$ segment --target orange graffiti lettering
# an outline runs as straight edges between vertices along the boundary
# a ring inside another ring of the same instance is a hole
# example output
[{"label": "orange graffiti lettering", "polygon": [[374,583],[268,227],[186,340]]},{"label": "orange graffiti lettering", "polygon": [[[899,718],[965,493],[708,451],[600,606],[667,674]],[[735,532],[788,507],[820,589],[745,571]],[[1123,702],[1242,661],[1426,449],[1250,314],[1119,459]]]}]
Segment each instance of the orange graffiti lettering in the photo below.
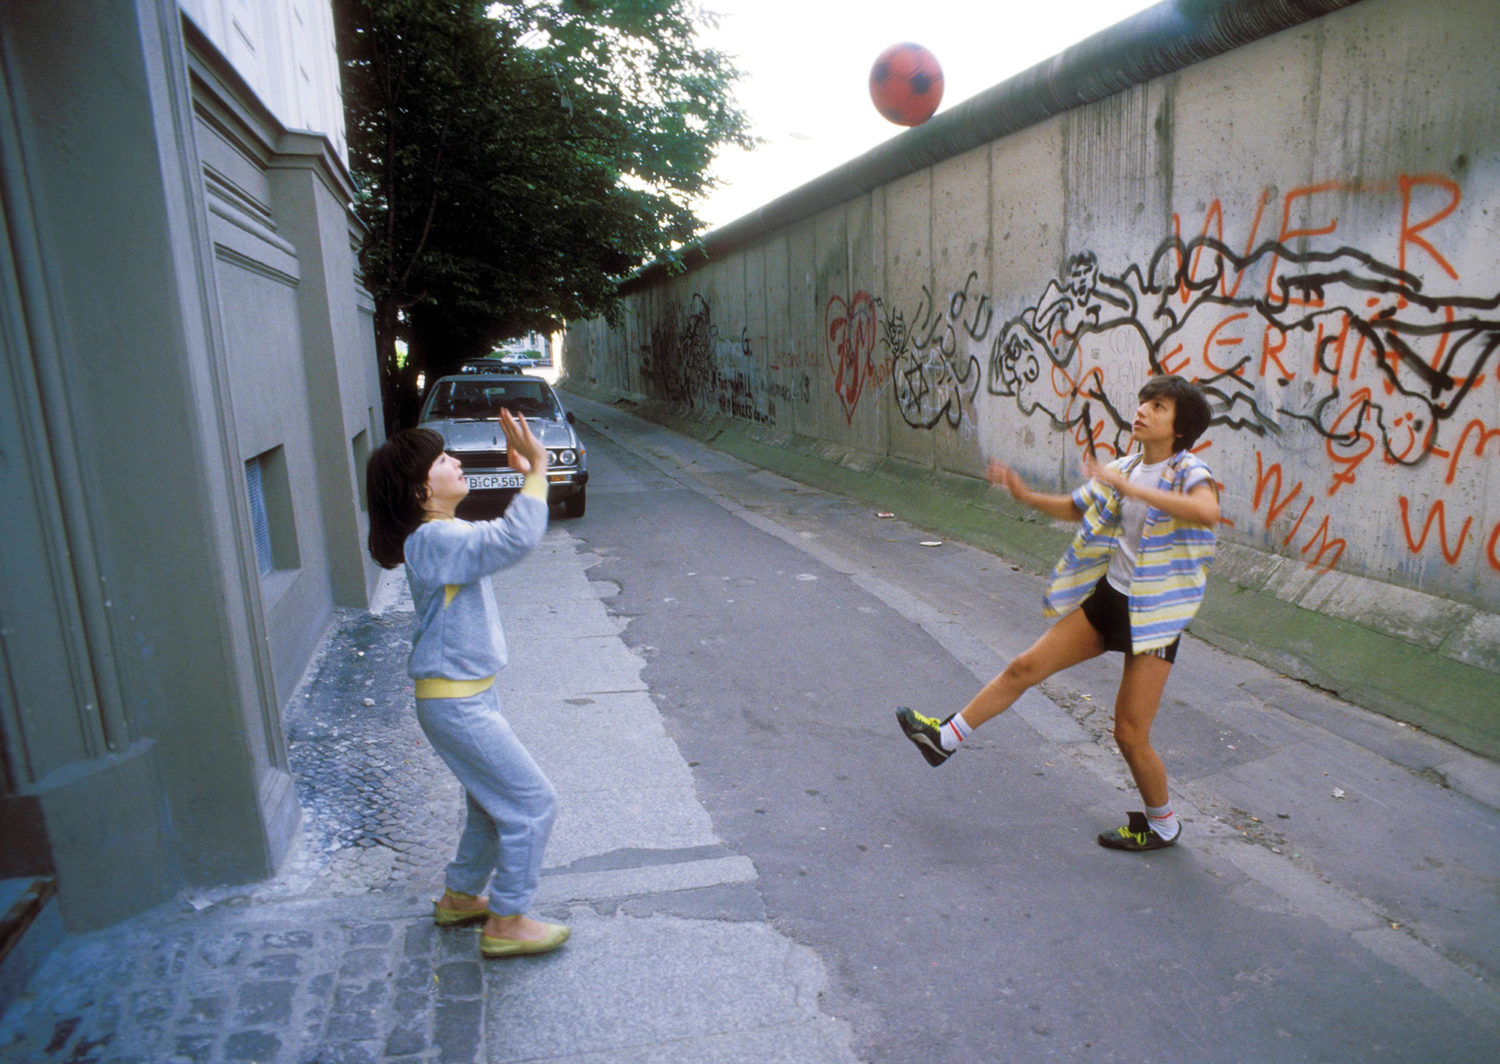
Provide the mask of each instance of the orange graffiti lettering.
[{"label": "orange graffiti lettering", "polygon": [[1288,545],[1295,537],[1314,502],[1313,498],[1309,496],[1302,512],[1298,517],[1291,530],[1283,541],[1283,545]]},{"label": "orange graffiti lettering", "polygon": [[[1458,279],[1458,273],[1444,257],[1424,238],[1417,235],[1450,215],[1462,200],[1458,184],[1448,178],[1437,175],[1403,176],[1399,180],[1402,199],[1402,218],[1398,264],[1403,271],[1407,269],[1407,244],[1414,244],[1422,249],[1453,279]],[[1412,190],[1423,185],[1434,185],[1446,191],[1449,197],[1447,205],[1417,224],[1411,222]]]},{"label": "orange graffiti lettering", "polygon": [[1457,444],[1452,451],[1445,483],[1452,484],[1456,475],[1458,463],[1471,432],[1477,432],[1479,437],[1475,444],[1474,451],[1475,456],[1482,457],[1485,448],[1492,439],[1500,440],[1500,429],[1488,431],[1482,421],[1475,419],[1467,424],[1460,435]]},{"label": "orange graffiti lettering", "polygon": [[1087,428],[1081,419],[1073,425],[1073,437],[1078,444],[1102,461],[1116,457],[1118,452],[1113,445],[1103,439],[1105,426],[1102,420]]},{"label": "orange graffiti lettering", "polygon": [[[1274,523],[1302,492],[1303,486],[1300,480],[1283,499],[1281,495],[1283,481],[1280,463],[1273,463],[1267,468],[1262,454],[1256,451],[1257,475],[1252,505],[1258,511],[1269,487],[1265,526],[1268,532]],[[1330,515],[1325,514],[1319,526],[1306,541],[1300,552],[1304,556],[1316,548],[1316,552],[1307,564],[1309,568],[1322,567],[1329,570],[1337,563],[1348,544],[1344,539],[1330,536]],[[1315,502],[1309,494],[1291,529],[1282,539],[1282,546],[1288,546],[1296,539]],[[1331,552],[1333,557],[1324,564],[1324,558]]]},{"label": "orange graffiti lettering", "polygon": [[[1282,378],[1288,380],[1295,378],[1295,373],[1287,368],[1277,356],[1286,348],[1288,341],[1285,332],[1273,325],[1268,324],[1263,333],[1263,347],[1260,371],[1262,377],[1266,376],[1268,360],[1274,361],[1279,370]],[[1279,339],[1279,343],[1272,347],[1272,335],[1273,331]]]},{"label": "orange graffiti lettering", "polygon": [[1447,536],[1445,505],[1441,500],[1436,501],[1423,524],[1420,539],[1413,539],[1409,515],[1409,500],[1404,496],[1398,496],[1398,502],[1406,541],[1413,554],[1421,553],[1433,525],[1437,524],[1439,545],[1445,560],[1454,565],[1461,557],[1469,530],[1473,520],[1472,516],[1466,518],[1458,534],[1456,545],[1450,549]]},{"label": "orange graffiti lettering", "polygon": [[1253,509],[1259,509],[1266,487],[1274,476],[1274,487],[1271,492],[1270,504],[1267,509],[1267,527],[1274,523],[1280,514],[1303,489],[1300,480],[1283,501],[1279,498],[1283,482],[1281,467],[1279,463],[1274,463],[1268,468],[1264,466],[1262,453],[1256,451],[1257,479],[1252,504]]},{"label": "orange graffiti lettering", "polygon": [[[1212,202],[1205,213],[1201,236],[1208,237],[1213,231],[1213,238],[1220,244],[1225,244],[1223,207],[1221,200],[1216,198]],[[1264,187],[1261,191],[1246,238],[1242,255],[1249,258],[1271,193],[1270,187]],[[1197,279],[1199,263],[1206,247],[1200,243],[1195,250],[1184,280],[1178,290],[1182,302],[1186,304],[1190,299],[1186,281]],[[1222,271],[1219,278],[1219,294],[1226,298],[1234,298],[1244,280],[1244,274],[1236,268],[1231,286],[1228,269]],[[1180,217],[1174,214],[1173,219],[1174,234],[1180,236],[1181,231]]]},{"label": "orange graffiti lettering", "polygon": [[1318,542],[1322,544],[1308,566],[1317,566],[1329,550],[1334,550],[1333,558],[1323,567],[1325,570],[1334,568],[1347,545],[1343,538],[1329,539],[1330,517],[1325,514],[1320,525],[1301,552],[1304,556]]},{"label": "orange graffiti lettering", "polygon": [[1248,312],[1241,312],[1223,318],[1215,323],[1204,342],[1203,359],[1207,365],[1220,374],[1232,373],[1237,376],[1243,376],[1243,363],[1235,366],[1219,366],[1211,357],[1210,353],[1214,347],[1236,347],[1243,343],[1243,337],[1234,336],[1222,339],[1218,338],[1219,331],[1232,323],[1249,317]]}]

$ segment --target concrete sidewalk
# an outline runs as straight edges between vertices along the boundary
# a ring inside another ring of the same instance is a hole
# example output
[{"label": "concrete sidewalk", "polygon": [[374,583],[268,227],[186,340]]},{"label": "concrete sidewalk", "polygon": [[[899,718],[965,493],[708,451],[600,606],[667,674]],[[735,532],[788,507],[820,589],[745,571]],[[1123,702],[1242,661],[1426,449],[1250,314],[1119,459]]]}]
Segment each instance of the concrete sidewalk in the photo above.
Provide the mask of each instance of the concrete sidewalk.
[{"label": "concrete sidewalk", "polygon": [[389,574],[377,610],[341,614],[287,713],[289,754],[305,816],[297,849],[274,881],[186,898],[101,932],[67,938],[0,1022],[0,1061],[260,1062],[264,1064],[519,1061],[843,1064],[854,1060],[847,1026],[820,1013],[817,998],[827,979],[817,956],[770,928],[759,905],[753,864],[725,849],[695,794],[692,778],[639,676],[643,661],[627,649],[585,571],[590,561],[567,531],[554,526],[535,555],[496,579],[513,660],[500,679],[507,716],[557,786],[561,806],[536,911],[572,923],[572,941],[555,955],[481,962],[476,929],[438,930],[429,910],[460,828],[462,792],[417,730],[404,668],[412,607],[399,574]]}]

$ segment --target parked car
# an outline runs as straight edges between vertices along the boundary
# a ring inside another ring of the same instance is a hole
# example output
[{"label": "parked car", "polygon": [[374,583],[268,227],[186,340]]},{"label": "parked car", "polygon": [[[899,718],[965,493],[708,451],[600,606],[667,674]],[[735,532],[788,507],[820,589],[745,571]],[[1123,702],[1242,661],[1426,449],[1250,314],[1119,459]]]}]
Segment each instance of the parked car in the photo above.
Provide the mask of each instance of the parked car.
[{"label": "parked car", "polygon": [[575,417],[564,409],[553,388],[543,379],[518,373],[470,372],[441,378],[430,388],[419,418],[419,425],[437,431],[444,438],[446,450],[460,461],[473,500],[504,499],[519,493],[524,477],[510,468],[499,417],[501,409],[523,416],[549,453],[549,503],[561,503],[565,516],[575,518],[585,515],[587,478],[586,451],[574,427]]},{"label": "parked car", "polygon": [[531,366],[525,361],[506,358],[481,358],[465,362],[459,367],[458,374],[485,373],[520,374]]}]

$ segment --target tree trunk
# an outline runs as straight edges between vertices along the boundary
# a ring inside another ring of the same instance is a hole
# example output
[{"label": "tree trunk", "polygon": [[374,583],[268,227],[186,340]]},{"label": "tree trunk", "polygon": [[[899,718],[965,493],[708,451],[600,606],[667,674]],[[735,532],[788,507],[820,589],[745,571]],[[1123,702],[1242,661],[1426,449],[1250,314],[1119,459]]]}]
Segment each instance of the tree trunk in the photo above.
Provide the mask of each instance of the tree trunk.
[{"label": "tree trunk", "polygon": [[398,404],[396,394],[397,365],[395,343],[396,308],[389,302],[377,299],[374,320],[376,355],[379,368],[384,426],[387,439],[399,429]]}]

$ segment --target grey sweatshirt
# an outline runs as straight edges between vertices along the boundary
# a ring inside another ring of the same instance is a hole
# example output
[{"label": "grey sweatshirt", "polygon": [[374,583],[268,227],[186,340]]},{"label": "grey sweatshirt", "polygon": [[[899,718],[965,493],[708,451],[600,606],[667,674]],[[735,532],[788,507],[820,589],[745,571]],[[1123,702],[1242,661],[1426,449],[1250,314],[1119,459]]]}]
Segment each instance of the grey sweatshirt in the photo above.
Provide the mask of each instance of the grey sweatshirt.
[{"label": "grey sweatshirt", "polygon": [[521,561],[540,541],[548,523],[548,504],[530,494],[518,494],[500,519],[476,523],[458,519],[428,521],[405,540],[406,575],[417,615],[407,673],[415,679],[479,680],[493,675],[507,664],[507,650],[490,576]]}]

